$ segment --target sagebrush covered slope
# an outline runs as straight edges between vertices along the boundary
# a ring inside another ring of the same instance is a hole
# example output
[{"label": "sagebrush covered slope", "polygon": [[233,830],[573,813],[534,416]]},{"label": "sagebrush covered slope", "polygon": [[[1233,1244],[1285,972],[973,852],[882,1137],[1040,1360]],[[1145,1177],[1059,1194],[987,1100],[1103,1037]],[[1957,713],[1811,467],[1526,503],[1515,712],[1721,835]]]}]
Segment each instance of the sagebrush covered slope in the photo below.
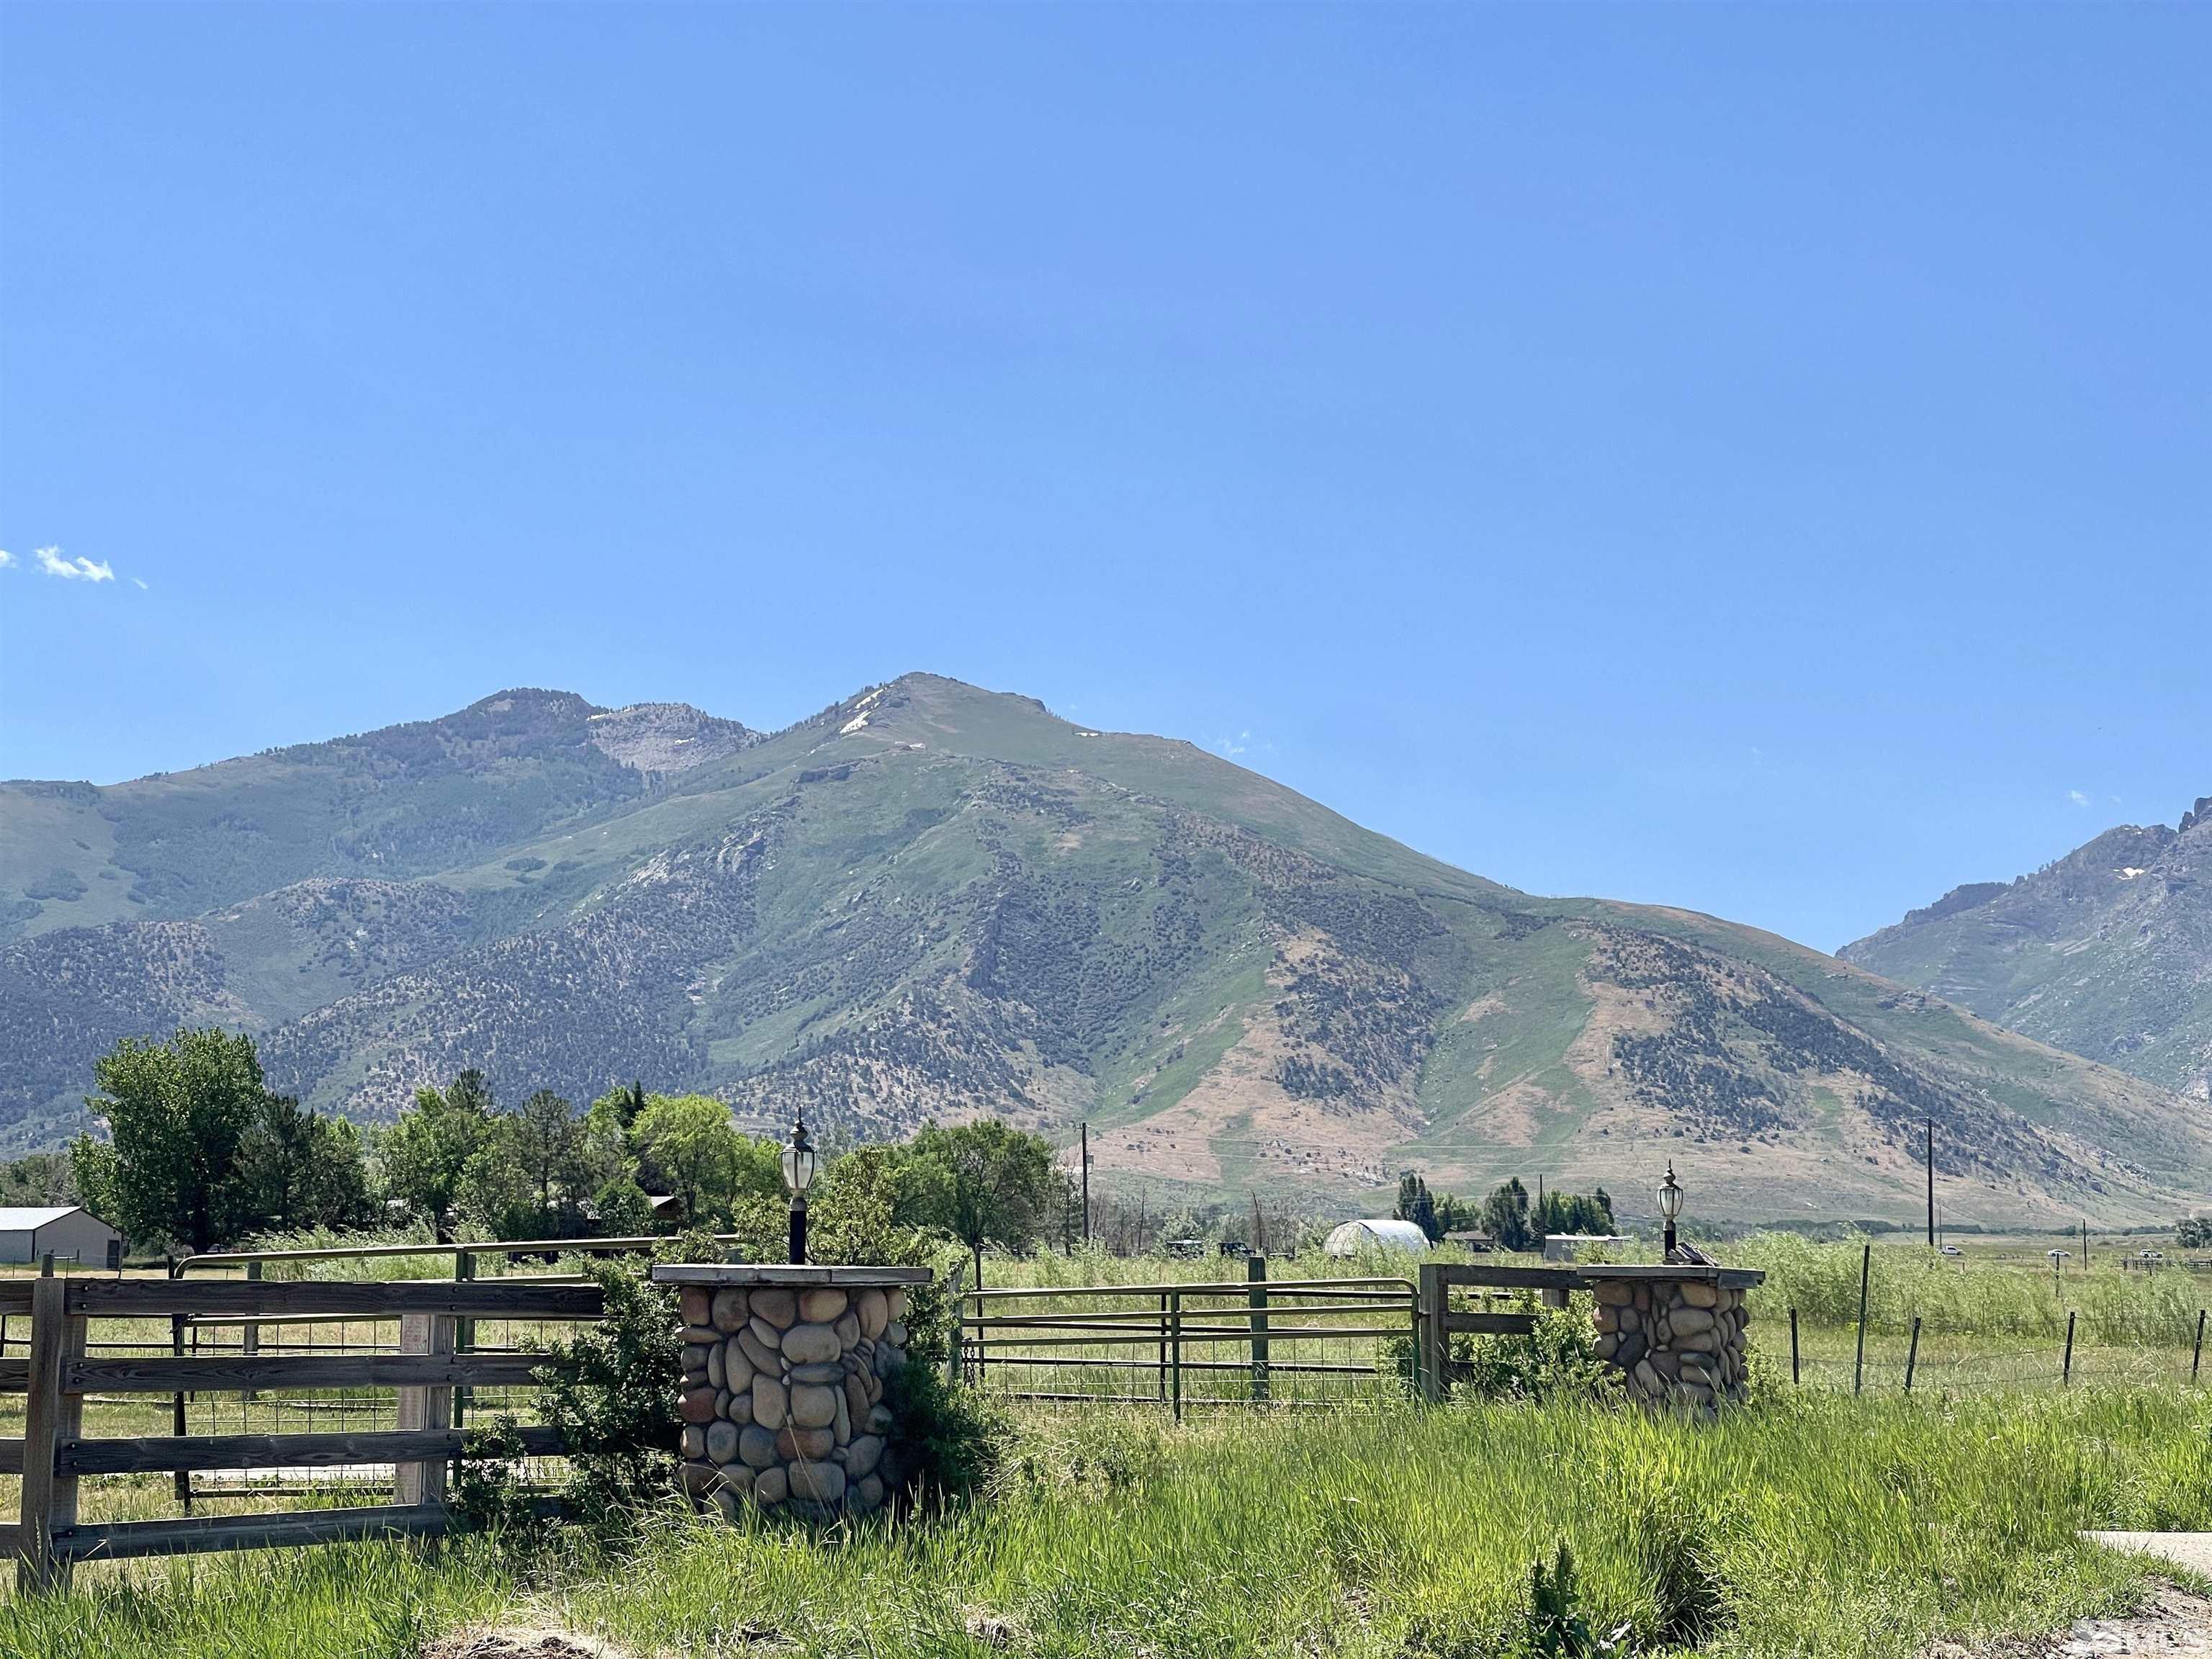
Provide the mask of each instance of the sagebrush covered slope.
[{"label": "sagebrush covered slope", "polygon": [[1667,1155],[1692,1170],[1703,1213],[1767,1217],[1909,1211],[1922,1121],[1935,1119],[1953,1216],[2159,1215],[2212,1167],[2205,1127],[2158,1089],[1989,1027],[1946,1005],[1772,937],[1684,912],[1527,896],[1435,862],[1188,744],[1077,727],[1030,701],[917,674],[864,693],[772,737],[672,707],[610,714],[561,693],[503,693],[445,720],[120,787],[9,785],[6,879],[17,900],[0,994],[11,1139],[36,1145],[66,1129],[94,1057],[115,1036],[205,1018],[257,1029],[272,1075],[315,1104],[376,1120],[418,1086],[474,1065],[507,1097],[544,1085],[586,1098],[620,1079],[716,1091],[763,1126],[794,1108],[858,1136],[899,1133],[930,1116],[995,1110],[1056,1132],[1087,1116],[1102,1177],[1218,1188],[1301,1186],[1345,1197],[1391,1183],[1405,1162],[1465,1188],[1516,1173],[1612,1187],[1632,1214]]},{"label": "sagebrush covered slope", "polygon": [[2200,799],[2174,830],[2160,825],[2114,828],[2043,869],[2010,882],[1964,885],[1891,927],[1844,948],[1846,959],[1958,1002],[1990,1020],[2205,1101],[2212,1097],[2212,799]]}]

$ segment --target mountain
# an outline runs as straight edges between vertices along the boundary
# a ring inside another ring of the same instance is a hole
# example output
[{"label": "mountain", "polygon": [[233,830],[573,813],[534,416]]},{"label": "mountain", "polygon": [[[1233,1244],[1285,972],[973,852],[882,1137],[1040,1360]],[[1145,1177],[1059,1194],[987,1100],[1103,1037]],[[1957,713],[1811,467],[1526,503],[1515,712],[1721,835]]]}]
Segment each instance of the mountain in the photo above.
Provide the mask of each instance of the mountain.
[{"label": "mountain", "polygon": [[1923,1121],[1934,1119],[1946,1209],[1954,1219],[2164,1218],[2212,1172],[2206,1117],[2153,1085],[1997,1029],[1943,1002],[1759,931],[1680,910],[1525,895],[1433,860],[1189,744],[1073,726],[1033,701],[916,673],[769,735],[674,704],[607,712],[564,692],[508,691],[438,720],[119,785],[0,785],[0,1133],[19,1148],[50,1144],[77,1126],[94,1059],[118,1036],[210,1019],[255,1030],[271,1079],[319,1107],[386,1120],[421,1085],[480,1066],[503,1099],[545,1085],[584,1100],[620,1079],[720,1092],[747,1123],[779,1129],[802,1104],[811,1122],[860,1138],[900,1134],[929,1116],[995,1110],[1061,1136],[1086,1118],[1100,1180],[1186,1190],[1297,1189],[1346,1206],[1369,1204],[1405,1164],[1463,1191],[1516,1174],[1610,1189],[1636,1215],[1671,1157],[1699,1214],[1755,1218],[1911,1214]]},{"label": "mountain", "polygon": [[2173,830],[2160,825],[2113,828],[2051,865],[2009,883],[1972,883],[1844,950],[1844,957],[1888,977],[1925,988],[2008,1028],[2121,1069],[2202,1102],[2212,1099],[2212,799],[2199,799]]}]

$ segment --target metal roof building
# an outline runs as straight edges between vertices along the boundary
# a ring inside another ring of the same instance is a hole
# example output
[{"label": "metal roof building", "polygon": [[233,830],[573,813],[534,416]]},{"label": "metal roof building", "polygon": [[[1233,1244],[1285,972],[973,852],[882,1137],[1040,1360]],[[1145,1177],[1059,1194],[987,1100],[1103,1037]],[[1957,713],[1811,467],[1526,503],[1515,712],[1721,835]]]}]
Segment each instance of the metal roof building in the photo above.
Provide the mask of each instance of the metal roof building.
[{"label": "metal roof building", "polygon": [[57,1259],[93,1267],[112,1268],[119,1267],[123,1239],[118,1231],[78,1205],[35,1207],[0,1207],[0,1262],[32,1263],[51,1252]]}]

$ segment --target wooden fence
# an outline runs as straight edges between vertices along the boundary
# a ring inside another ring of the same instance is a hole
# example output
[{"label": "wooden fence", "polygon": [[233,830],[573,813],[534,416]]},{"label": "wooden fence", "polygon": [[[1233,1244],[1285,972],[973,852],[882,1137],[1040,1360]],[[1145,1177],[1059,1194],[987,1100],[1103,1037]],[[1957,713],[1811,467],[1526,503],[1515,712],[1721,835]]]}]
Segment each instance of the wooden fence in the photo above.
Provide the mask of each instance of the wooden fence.
[{"label": "wooden fence", "polygon": [[[0,1360],[0,1389],[27,1394],[23,1437],[0,1440],[0,1472],[21,1475],[20,1520],[0,1527],[0,1546],[17,1555],[19,1587],[36,1590],[64,1583],[74,1562],[443,1531],[447,1524],[447,1474],[463,1442],[453,1414],[456,1389],[526,1383],[547,1361],[530,1353],[456,1352],[457,1328],[466,1320],[589,1321],[602,1316],[602,1293],[591,1284],[527,1279],[374,1281],[369,1282],[42,1278],[0,1283],[0,1310],[31,1319],[28,1358]],[[389,1504],[293,1512],[80,1523],[78,1480],[82,1475],[308,1468],[390,1464],[395,1470]],[[388,1388],[397,1394],[397,1427],[391,1431],[83,1438],[85,1396],[310,1390]],[[398,1352],[164,1354],[95,1358],[88,1334],[95,1320],[306,1320],[335,1316],[398,1321]],[[524,1429],[523,1451],[544,1456],[560,1450],[550,1431]]]},{"label": "wooden fence", "polygon": [[1487,1297],[1501,1292],[1535,1291],[1547,1306],[1565,1307],[1570,1292],[1588,1286],[1577,1268],[1496,1264],[1425,1263],[1420,1269],[1419,1307],[1423,1329],[1417,1347],[1423,1357],[1414,1380],[1425,1398],[1435,1403],[1449,1394],[1452,1369],[1449,1339],[1455,1334],[1527,1334],[1534,1329],[1535,1316],[1528,1312],[1478,1309],[1461,1310],[1453,1306],[1453,1291],[1465,1288]]}]

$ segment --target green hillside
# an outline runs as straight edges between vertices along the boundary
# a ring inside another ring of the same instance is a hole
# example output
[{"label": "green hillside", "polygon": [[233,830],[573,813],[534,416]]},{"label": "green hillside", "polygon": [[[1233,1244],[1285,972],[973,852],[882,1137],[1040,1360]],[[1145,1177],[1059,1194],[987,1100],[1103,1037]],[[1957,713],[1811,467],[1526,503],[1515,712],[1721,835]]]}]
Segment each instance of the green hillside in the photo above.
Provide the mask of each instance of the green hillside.
[{"label": "green hillside", "polygon": [[1972,884],[1844,949],[1846,958],[1893,979],[1928,989],[2021,1033],[2112,1065],[2202,1102],[2212,1097],[2212,800],[2200,799],[2175,830],[2160,825],[2112,829],[2051,865],[2012,882]]},{"label": "green hillside", "polygon": [[[650,721],[556,693],[507,693],[440,721],[120,787],[7,786],[5,881],[37,908],[0,952],[0,1036],[10,1062],[4,1134],[27,1147],[68,1131],[94,1057],[119,1034],[209,1018],[257,1030],[271,1076],[315,1104],[375,1121],[422,1085],[476,1066],[508,1097],[546,1085],[582,1099],[629,1077],[720,1093],[747,1121],[780,1125],[794,1109],[856,1137],[902,1134],[928,1117],[998,1111],[1058,1134],[1090,1120],[1099,1180],[1170,1190],[1295,1189],[1364,1206],[1410,1162],[1442,1184],[1474,1187],[1511,1173],[1611,1188],[1631,1211],[1671,1156],[1707,1213],[1760,1218],[1909,1213],[1923,1121],[1933,1118],[1953,1217],[2160,1216],[2212,1169],[2207,1126],[2157,1089],[1995,1030],[1948,1006],[1772,937],[1683,912],[1525,896],[1432,860],[1189,744],[1078,727],[1027,699],[913,674],[770,736],[664,705]],[[67,844],[84,895],[39,900],[19,884]]]}]

